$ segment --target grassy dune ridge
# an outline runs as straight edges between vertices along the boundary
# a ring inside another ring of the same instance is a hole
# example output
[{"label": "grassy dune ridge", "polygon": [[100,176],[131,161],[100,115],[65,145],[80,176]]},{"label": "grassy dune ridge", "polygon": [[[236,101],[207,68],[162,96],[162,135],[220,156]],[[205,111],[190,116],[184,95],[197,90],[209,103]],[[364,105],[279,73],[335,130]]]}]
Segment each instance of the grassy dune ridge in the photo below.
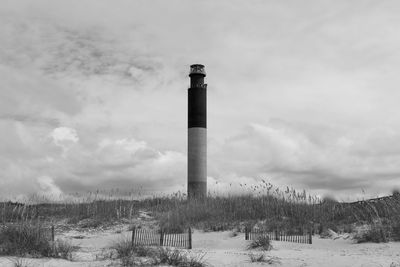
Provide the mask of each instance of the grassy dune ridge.
[{"label": "grassy dune ridge", "polygon": [[[119,199],[113,196],[106,198],[99,198],[60,202],[50,202],[37,204],[31,203],[4,202],[0,203],[0,235],[6,243],[0,241],[0,254],[7,255],[35,255],[70,258],[73,248],[70,244],[61,242],[52,243],[35,234],[40,227],[46,228],[52,223],[61,228],[68,227],[93,228],[120,223],[129,224],[135,224],[135,220],[144,214],[152,221],[151,227],[162,228],[165,232],[176,233],[187,231],[188,227],[209,231],[233,230],[237,232],[243,231],[245,227],[256,227],[271,231],[276,230],[285,231],[289,234],[303,234],[310,231],[321,234],[330,229],[336,232],[354,233],[357,226],[367,226],[366,230],[355,235],[355,239],[359,242],[375,242],[400,241],[400,194],[395,194],[383,198],[347,203],[342,203],[327,199],[322,199],[309,195],[305,191],[299,192],[288,188],[284,191],[279,190],[269,191],[264,194],[252,194],[223,196],[209,195],[206,199],[188,201],[185,195],[177,193],[169,196],[144,198],[140,200],[130,199]],[[30,244],[21,251],[21,244]]]},{"label": "grassy dune ridge", "polygon": [[322,199],[309,195],[304,191],[300,192],[288,188],[284,191],[277,190],[273,191],[268,190],[265,194],[254,194],[223,196],[215,196],[209,195],[208,199],[188,201],[185,195],[177,194],[161,197],[151,197],[140,200],[128,199],[118,199],[114,197],[91,200],[70,201],[62,203],[55,202],[36,204],[6,202],[0,203],[0,222],[5,223],[22,221],[26,222],[40,219],[44,221],[56,221],[64,219],[71,223],[76,223],[83,220],[88,220],[92,222],[88,227],[103,223],[119,221],[123,219],[128,220],[137,217],[140,210],[149,212],[154,218],[158,220],[161,227],[170,232],[181,232],[191,226],[206,230],[226,230],[240,227],[244,225],[253,226],[259,222],[263,222],[262,226],[270,230],[275,229],[289,230],[297,232],[312,228],[318,231],[328,227],[337,230],[337,227],[360,223],[389,225],[397,229],[400,219],[400,195],[396,194],[387,197],[350,203],[342,203],[327,199]]}]

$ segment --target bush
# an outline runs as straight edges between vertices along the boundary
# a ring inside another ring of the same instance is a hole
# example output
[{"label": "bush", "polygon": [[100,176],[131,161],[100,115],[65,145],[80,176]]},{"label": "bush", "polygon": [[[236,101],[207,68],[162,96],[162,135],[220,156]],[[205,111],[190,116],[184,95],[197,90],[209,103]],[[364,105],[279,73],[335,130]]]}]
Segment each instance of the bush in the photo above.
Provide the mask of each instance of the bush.
[{"label": "bush", "polygon": [[[132,245],[131,240],[127,239],[121,239],[113,244],[110,249],[114,249],[116,253],[115,258],[121,260],[121,266],[145,266],[147,265],[152,266],[158,262],[158,252],[156,248],[139,245]],[[139,257],[145,257],[149,258],[149,261],[144,260]],[[111,254],[110,258],[113,258]]]},{"label": "bush", "polygon": [[249,255],[251,263],[252,262],[265,262],[266,260],[265,254],[261,253],[262,254],[256,254],[250,253]]},{"label": "bush", "polygon": [[117,241],[112,244],[111,249],[114,249],[116,252],[116,257],[119,258],[129,257],[132,256],[133,252],[133,249],[131,241],[127,238],[126,239],[122,239]]},{"label": "bush", "polygon": [[193,257],[182,251],[177,249],[172,250],[168,248],[159,248],[157,255],[154,255],[154,259],[153,259],[155,264],[167,264],[172,266],[187,267],[204,267],[208,265],[204,262],[204,258],[205,254]]},{"label": "bush", "polygon": [[272,245],[271,244],[270,239],[268,236],[260,235],[248,245],[248,249],[259,249],[267,251],[272,249]]},{"label": "bush", "polygon": [[181,253],[181,251],[177,249],[172,250],[168,248],[160,248],[157,256],[160,264],[166,264],[174,266],[179,266],[179,264],[185,261],[185,255]]},{"label": "bush", "polygon": [[279,264],[280,262],[279,258],[275,257],[270,257],[272,256],[267,257],[264,253],[258,254],[256,254],[250,253],[249,256],[251,262],[261,262],[271,264]]},{"label": "bush", "polygon": [[58,239],[54,244],[54,249],[53,256],[56,257],[62,258],[68,260],[72,260],[72,252],[76,251],[78,249],[69,242],[64,240]]},{"label": "bush", "polygon": [[[204,254],[197,256],[192,256],[185,252],[181,250],[175,249],[171,249],[163,247],[156,248],[139,245],[132,245],[129,239],[123,239],[114,243],[114,244],[110,247],[116,251],[116,258],[121,260],[121,266],[144,266],[148,265],[150,266],[162,264],[167,264],[172,266],[187,267],[202,267],[207,266],[203,259],[204,258]],[[139,259],[142,258],[149,258],[147,259]]]},{"label": "bush", "polygon": [[386,228],[380,224],[373,224],[370,229],[368,229],[359,233],[355,235],[354,239],[357,240],[357,243],[373,242],[376,243],[388,242],[388,232]]},{"label": "bush", "polygon": [[394,241],[400,241],[400,221],[397,221],[392,227],[392,237]]},{"label": "bush", "polygon": [[141,245],[134,245],[132,248],[132,249],[136,256],[141,257],[148,257],[154,255],[156,253],[154,248],[148,247]]},{"label": "bush", "polygon": [[4,255],[11,255],[22,256],[29,255],[37,257],[38,256],[43,256],[47,257],[52,255],[52,247],[50,242],[43,233],[43,229],[41,226],[37,226],[26,224],[21,224],[17,225],[7,225],[0,229],[0,247],[2,247],[1,253]]}]

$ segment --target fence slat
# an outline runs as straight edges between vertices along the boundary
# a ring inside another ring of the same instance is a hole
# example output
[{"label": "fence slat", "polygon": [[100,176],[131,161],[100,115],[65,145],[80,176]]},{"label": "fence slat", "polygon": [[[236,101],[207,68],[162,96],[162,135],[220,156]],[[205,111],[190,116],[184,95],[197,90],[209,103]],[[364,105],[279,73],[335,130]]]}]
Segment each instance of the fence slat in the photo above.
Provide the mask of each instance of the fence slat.
[{"label": "fence slat", "polygon": [[132,233],[132,240],[131,238],[132,242],[132,247],[135,243],[135,232],[136,228],[134,227],[133,226]]}]

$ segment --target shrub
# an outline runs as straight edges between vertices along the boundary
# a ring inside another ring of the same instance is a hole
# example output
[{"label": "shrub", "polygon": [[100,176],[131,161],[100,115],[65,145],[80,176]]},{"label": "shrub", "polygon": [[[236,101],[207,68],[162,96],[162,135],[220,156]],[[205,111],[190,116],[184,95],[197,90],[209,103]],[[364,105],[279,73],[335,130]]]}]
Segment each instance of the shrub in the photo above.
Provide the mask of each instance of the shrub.
[{"label": "shrub", "polygon": [[64,240],[58,239],[54,244],[54,249],[53,256],[56,257],[62,258],[68,260],[72,260],[72,253],[77,250],[77,247],[72,245],[70,242]]},{"label": "shrub", "polygon": [[280,262],[279,258],[275,257],[267,257],[264,253],[256,254],[250,253],[249,256],[251,262],[261,262],[271,264],[279,264]]},{"label": "shrub", "polygon": [[141,245],[134,245],[132,248],[133,252],[139,257],[147,257],[151,256],[155,254],[155,252],[154,248],[148,247]]},{"label": "shrub", "polygon": [[27,255],[36,256],[45,256],[47,257],[52,255],[52,248],[50,242],[45,235],[41,234],[43,232],[43,228],[41,226],[37,226],[26,224],[21,224],[17,225],[7,225],[0,229],[0,245],[2,248],[2,254],[7,255],[13,255],[22,256]]},{"label": "shrub", "polygon": [[203,267],[207,266],[207,264],[204,259],[204,258],[206,254],[198,254],[195,256],[191,256],[187,258],[186,266],[189,267]]},{"label": "shrub", "polygon": [[133,249],[131,241],[127,238],[125,239],[121,239],[117,241],[112,244],[111,249],[114,249],[116,252],[116,257],[119,258],[129,257],[132,256],[133,252]]},{"label": "shrub", "polygon": [[[158,262],[158,252],[155,248],[139,245],[133,245],[129,239],[122,239],[115,242],[111,247],[111,249],[114,249],[116,253],[115,258],[121,260],[121,266],[144,266],[148,265],[152,266]],[[145,257],[149,258],[149,261],[144,260],[137,257]],[[110,255],[109,258],[113,258],[113,255]]]},{"label": "shrub", "polygon": [[168,248],[159,248],[157,255],[156,256],[155,254],[153,259],[155,264],[167,264],[172,266],[187,267],[203,267],[207,266],[207,264],[204,260],[204,258],[205,254],[203,254],[195,256],[188,255],[188,254],[180,250],[176,249],[173,250]]},{"label": "shrub", "polygon": [[370,229],[365,230],[360,233],[355,235],[354,239],[356,239],[357,243],[372,242],[377,243],[388,242],[388,234],[387,229],[380,224],[373,224]]},{"label": "shrub", "polygon": [[[196,256],[192,256],[185,252],[181,250],[162,247],[157,248],[144,246],[140,245],[134,245],[133,247],[129,239],[123,239],[114,243],[114,244],[110,247],[116,251],[116,258],[121,260],[121,266],[140,266],[166,264],[173,266],[186,267],[202,267],[207,266],[203,259],[205,254],[198,255]],[[144,257],[148,259],[141,259],[137,257]]]},{"label": "shrub", "polygon": [[265,254],[261,253],[262,254],[256,254],[250,253],[249,255],[251,263],[252,262],[265,262],[266,260]]},{"label": "shrub", "polygon": [[121,266],[136,266],[136,260],[133,253],[133,249],[131,241],[128,239],[122,239],[117,241],[112,244],[111,249],[114,249],[116,253],[116,259],[120,259],[121,261]]},{"label": "shrub", "polygon": [[257,239],[250,241],[252,242],[248,245],[248,249],[259,249],[267,251],[272,249],[272,244],[271,246],[270,238],[267,236],[261,235],[256,238]]},{"label": "shrub", "polygon": [[160,248],[158,251],[158,257],[159,263],[164,264],[166,264],[174,266],[180,266],[181,263],[185,262],[185,256],[180,250],[176,249],[172,250],[168,248]]},{"label": "shrub", "polygon": [[400,241],[400,221],[398,221],[392,225],[392,237],[394,241]]}]

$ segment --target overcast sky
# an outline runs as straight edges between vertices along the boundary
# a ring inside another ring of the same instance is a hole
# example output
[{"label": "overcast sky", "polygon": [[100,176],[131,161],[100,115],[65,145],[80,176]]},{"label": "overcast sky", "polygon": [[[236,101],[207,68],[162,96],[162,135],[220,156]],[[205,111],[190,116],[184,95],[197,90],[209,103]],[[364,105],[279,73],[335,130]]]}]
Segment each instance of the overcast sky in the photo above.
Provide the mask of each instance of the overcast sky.
[{"label": "overcast sky", "polygon": [[208,171],[209,189],[213,192],[227,191],[240,184],[257,184],[263,179],[277,186],[290,186],[320,195],[330,194],[341,200],[389,194],[394,187],[400,187],[400,49],[400,1],[325,1],[321,0],[299,1],[246,0],[194,1],[162,0],[156,1],[106,0],[2,0],[0,4],[0,193],[2,197],[33,194],[58,194],[116,188],[148,192],[186,191],[187,105],[188,72],[190,64],[199,63],[206,65],[208,89]]}]

